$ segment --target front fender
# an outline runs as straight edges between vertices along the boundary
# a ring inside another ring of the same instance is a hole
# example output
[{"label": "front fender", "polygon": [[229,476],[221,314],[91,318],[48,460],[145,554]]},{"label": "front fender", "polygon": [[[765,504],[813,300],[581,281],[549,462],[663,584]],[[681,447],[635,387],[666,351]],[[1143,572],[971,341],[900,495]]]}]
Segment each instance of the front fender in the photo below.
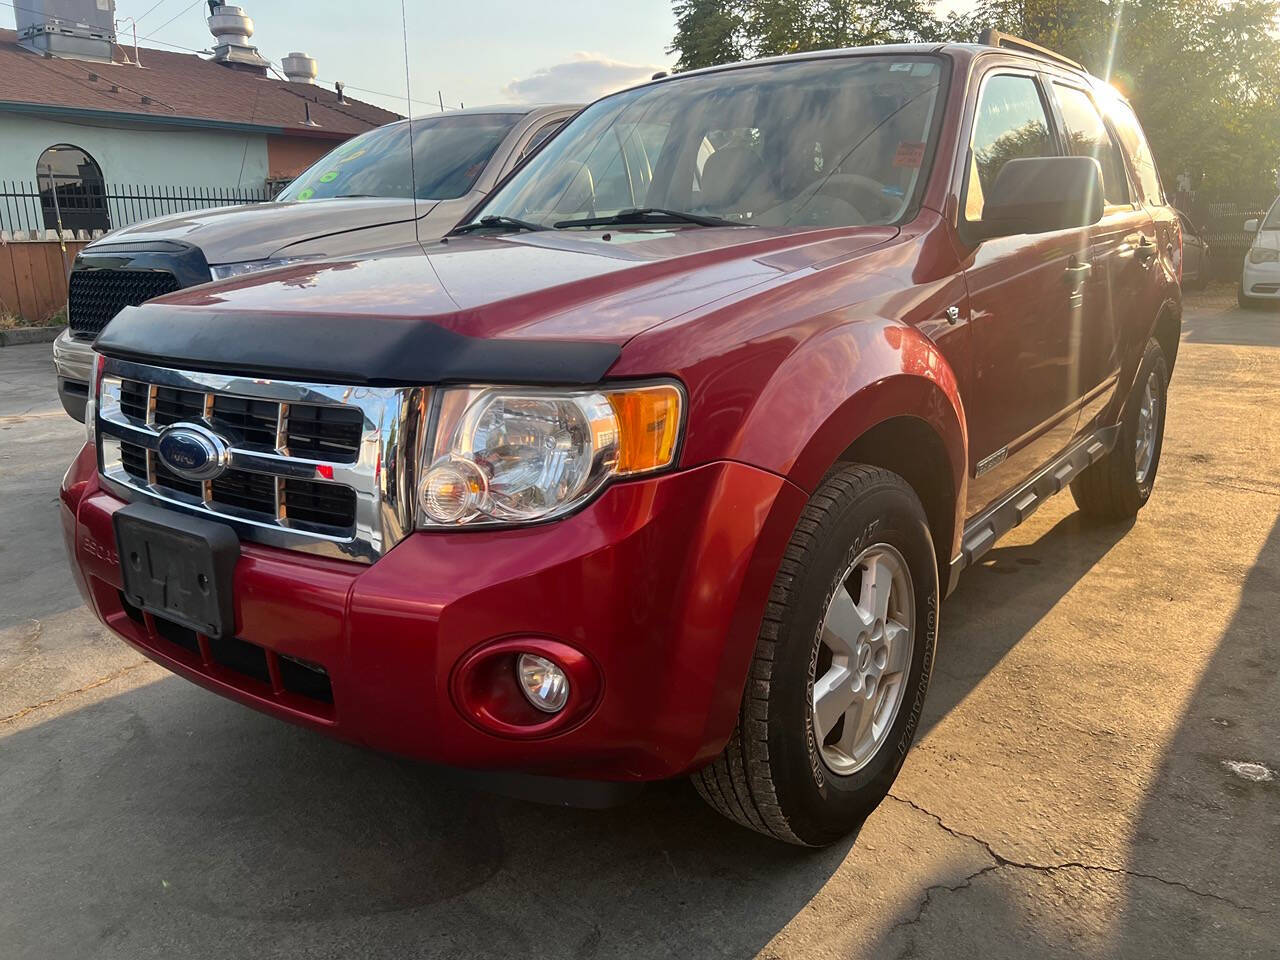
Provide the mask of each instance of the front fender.
[{"label": "front fender", "polygon": [[888,322],[849,323],[815,338],[787,358],[752,407],[731,457],[777,472],[811,494],[833,463],[863,434],[891,418],[907,416],[924,421],[938,435],[947,453],[956,503],[962,503],[967,469],[967,426],[956,375],[935,344],[910,325]]}]

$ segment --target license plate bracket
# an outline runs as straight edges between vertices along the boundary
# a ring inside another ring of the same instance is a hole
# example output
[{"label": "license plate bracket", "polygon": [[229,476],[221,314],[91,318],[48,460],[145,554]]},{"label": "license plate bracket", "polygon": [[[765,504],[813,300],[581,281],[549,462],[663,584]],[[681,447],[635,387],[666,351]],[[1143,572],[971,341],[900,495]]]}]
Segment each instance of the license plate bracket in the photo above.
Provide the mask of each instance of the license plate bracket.
[{"label": "license plate bracket", "polygon": [[234,631],[232,581],[240,550],[239,538],[230,527],[148,504],[134,503],[115,511],[113,521],[125,595],[133,605],[218,640]]}]

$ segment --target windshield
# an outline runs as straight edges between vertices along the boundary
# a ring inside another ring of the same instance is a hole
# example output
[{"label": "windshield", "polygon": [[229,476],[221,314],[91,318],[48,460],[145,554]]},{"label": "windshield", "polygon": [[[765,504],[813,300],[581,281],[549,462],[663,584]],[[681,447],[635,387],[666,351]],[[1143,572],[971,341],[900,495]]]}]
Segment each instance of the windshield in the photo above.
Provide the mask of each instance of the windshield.
[{"label": "windshield", "polygon": [[679,78],[611,96],[588,107],[483,206],[476,217],[503,216],[546,227],[572,227],[574,220],[605,217],[636,208],[657,208],[763,226],[831,226],[893,223],[901,218],[912,204],[932,154],[935,107],[943,75],[942,62],[934,57],[875,55],[777,63]]},{"label": "windshield", "polygon": [[1261,226],[1262,230],[1280,230],[1280,197],[1272,205],[1267,214]]},{"label": "windshield", "polygon": [[287,202],[303,202],[313,199],[358,196],[410,198],[414,195],[413,182],[416,175],[418,200],[448,200],[463,196],[472,188],[494,152],[522,115],[512,114],[474,114],[432,117],[413,120],[414,160],[412,171],[408,151],[409,123],[387,125],[353,139],[327,154],[290,184],[277,199]]}]

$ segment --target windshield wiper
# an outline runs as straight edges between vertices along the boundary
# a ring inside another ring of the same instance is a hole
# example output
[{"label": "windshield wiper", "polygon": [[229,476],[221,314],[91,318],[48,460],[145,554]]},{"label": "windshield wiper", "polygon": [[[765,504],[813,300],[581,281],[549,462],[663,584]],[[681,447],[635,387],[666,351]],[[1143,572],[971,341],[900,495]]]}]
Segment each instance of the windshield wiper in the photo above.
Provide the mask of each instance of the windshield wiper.
[{"label": "windshield wiper", "polygon": [[486,228],[505,230],[516,230],[539,231],[548,229],[546,226],[503,215],[487,215],[476,221],[461,225],[453,229],[449,235],[459,235]]},{"label": "windshield wiper", "polygon": [[648,207],[625,209],[609,216],[573,219],[559,221],[554,224],[555,228],[603,226],[613,226],[659,222],[674,222],[687,223],[703,226],[749,226],[745,223],[711,216],[705,216],[682,211]]}]

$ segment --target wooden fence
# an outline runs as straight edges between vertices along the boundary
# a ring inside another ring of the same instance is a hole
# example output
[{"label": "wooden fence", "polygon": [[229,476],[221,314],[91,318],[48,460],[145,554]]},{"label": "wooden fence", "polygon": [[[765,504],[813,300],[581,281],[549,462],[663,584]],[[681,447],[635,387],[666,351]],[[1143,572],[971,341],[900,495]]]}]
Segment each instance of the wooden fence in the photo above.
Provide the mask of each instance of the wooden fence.
[{"label": "wooden fence", "polygon": [[86,245],[85,241],[66,241],[66,265],[58,241],[14,241],[0,244],[0,313],[18,317],[31,325],[38,325],[48,320],[65,307],[67,300],[67,272],[76,254]]}]

